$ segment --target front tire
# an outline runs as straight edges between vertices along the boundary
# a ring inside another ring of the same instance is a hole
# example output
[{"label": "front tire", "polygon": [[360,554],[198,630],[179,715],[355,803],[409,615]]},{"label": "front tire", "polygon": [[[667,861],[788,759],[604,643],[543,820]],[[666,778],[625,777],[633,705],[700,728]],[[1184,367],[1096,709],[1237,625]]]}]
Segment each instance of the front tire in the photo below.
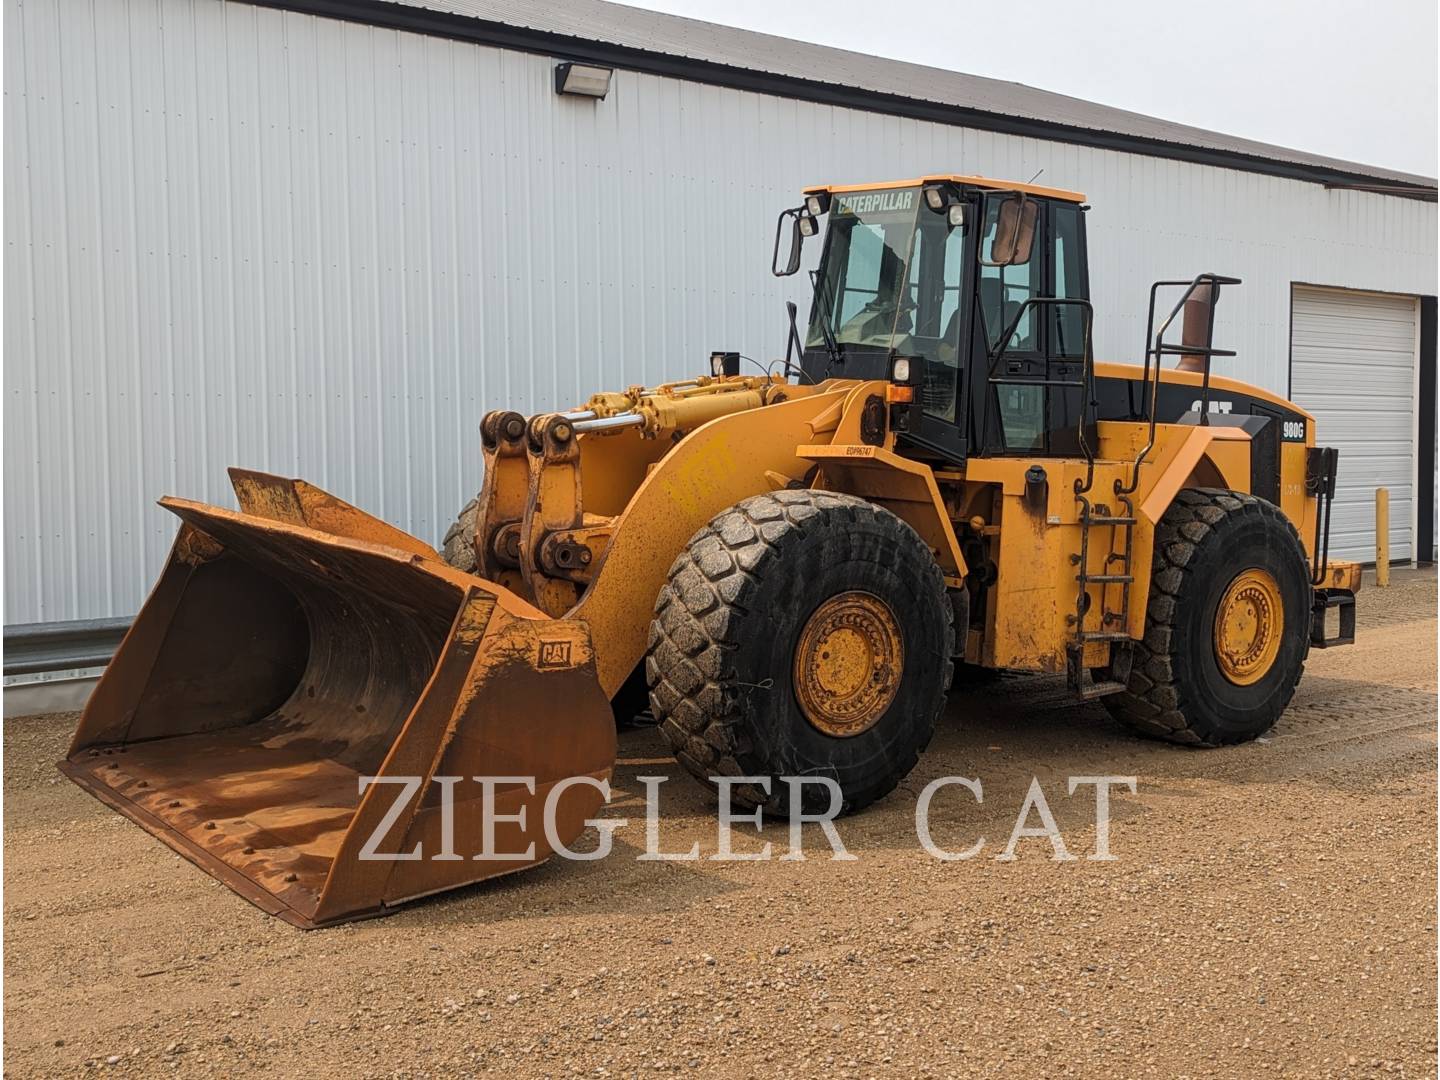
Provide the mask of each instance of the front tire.
[{"label": "front tire", "polygon": [[[914,530],[889,511],[856,497],[812,490],[792,490],[753,497],[714,517],[674,562],[655,609],[645,663],[652,710],[677,760],[702,782],[719,775],[768,777],[769,793],[757,784],[733,787],[735,802],[786,813],[790,794],[785,776],[831,776],[840,786],[843,813],[858,810],[895,789],[930,740],[950,682],[954,632],[943,580],[935,558]],[[829,809],[829,793],[818,783],[801,786],[803,808],[810,813]]]},{"label": "front tire", "polygon": [[1144,640],[1136,643],[1127,691],[1103,698],[1113,715],[1133,730],[1173,742],[1210,747],[1250,741],[1270,729],[1286,708],[1300,679],[1309,647],[1312,590],[1303,548],[1293,526],[1276,506],[1252,495],[1215,489],[1184,489],[1157,525]]}]

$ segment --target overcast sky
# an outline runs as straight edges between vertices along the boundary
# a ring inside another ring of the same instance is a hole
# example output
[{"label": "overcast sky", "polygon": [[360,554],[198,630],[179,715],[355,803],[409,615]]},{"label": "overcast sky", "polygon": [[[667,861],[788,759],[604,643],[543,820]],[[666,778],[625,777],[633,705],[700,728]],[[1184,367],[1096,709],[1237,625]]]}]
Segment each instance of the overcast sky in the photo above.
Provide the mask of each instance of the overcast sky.
[{"label": "overcast sky", "polygon": [[961,4],[922,0],[628,0],[637,6],[823,44],[1017,82],[1200,127],[1330,156],[1435,177],[1437,171],[1437,0],[1200,0],[1183,4],[1158,0],[1092,0],[1088,2],[987,0]]}]

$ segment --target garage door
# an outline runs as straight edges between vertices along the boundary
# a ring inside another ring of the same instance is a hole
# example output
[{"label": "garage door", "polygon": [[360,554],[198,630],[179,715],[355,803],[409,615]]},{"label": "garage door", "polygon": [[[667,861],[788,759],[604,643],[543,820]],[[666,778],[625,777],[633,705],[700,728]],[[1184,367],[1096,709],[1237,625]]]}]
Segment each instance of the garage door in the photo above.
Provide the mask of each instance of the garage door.
[{"label": "garage door", "polygon": [[1340,448],[1338,486],[1331,527],[1331,552],[1337,556],[1369,562],[1374,560],[1374,489],[1389,488],[1391,560],[1412,558],[1415,371],[1417,352],[1417,301],[1413,298],[1295,286],[1292,297],[1291,398],[1316,416],[1318,444]]}]

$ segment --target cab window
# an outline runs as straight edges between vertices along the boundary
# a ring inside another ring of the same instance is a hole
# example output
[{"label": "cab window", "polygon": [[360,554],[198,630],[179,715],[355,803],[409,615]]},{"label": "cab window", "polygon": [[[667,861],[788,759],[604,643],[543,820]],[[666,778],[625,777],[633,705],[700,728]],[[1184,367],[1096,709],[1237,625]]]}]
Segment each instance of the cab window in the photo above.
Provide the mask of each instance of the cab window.
[{"label": "cab window", "polygon": [[849,323],[868,305],[879,297],[881,272],[885,247],[885,236],[880,226],[858,222],[848,233],[849,257],[840,292],[837,325],[844,326]]},{"label": "cab window", "polygon": [[[1083,274],[1084,254],[1081,245],[1080,208],[1070,204],[1051,204],[1050,215],[1053,224],[1054,240],[1052,296],[1064,298],[1084,298],[1087,292]],[[1070,305],[1055,305],[1053,313],[1053,356],[1067,358],[1082,357],[1084,318],[1082,308]]]}]

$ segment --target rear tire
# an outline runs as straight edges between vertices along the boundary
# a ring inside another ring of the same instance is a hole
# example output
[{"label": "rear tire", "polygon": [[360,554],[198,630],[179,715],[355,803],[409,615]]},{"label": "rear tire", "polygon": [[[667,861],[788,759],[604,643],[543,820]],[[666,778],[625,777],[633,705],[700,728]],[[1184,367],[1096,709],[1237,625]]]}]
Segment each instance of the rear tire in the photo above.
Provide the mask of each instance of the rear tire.
[{"label": "rear tire", "polygon": [[472,574],[476,572],[475,539],[478,521],[479,501],[477,497],[463,507],[456,520],[447,531],[442,542],[441,557],[448,565]]},{"label": "rear tire", "polygon": [[[939,566],[916,532],[889,511],[858,498],[811,489],[757,495],[716,516],[675,560],[657,601],[645,663],[652,710],[677,760],[702,782],[716,776],[769,777],[769,795],[758,785],[735,786],[734,802],[784,813],[790,808],[785,776],[830,776],[840,785],[843,812],[856,811],[888,793],[910,772],[933,733],[951,678],[952,616]],[[801,786],[806,812],[828,810],[830,794],[819,784]]]},{"label": "rear tire", "polygon": [[[1128,691],[1103,698],[1115,718],[1136,731],[1178,743],[1212,747],[1249,741],[1270,729],[1286,708],[1300,679],[1309,647],[1311,586],[1304,551],[1294,527],[1275,505],[1251,495],[1215,489],[1187,489],[1180,491],[1157,527],[1144,641],[1136,643]],[[1226,611],[1235,619],[1234,637],[1225,639]]]}]

